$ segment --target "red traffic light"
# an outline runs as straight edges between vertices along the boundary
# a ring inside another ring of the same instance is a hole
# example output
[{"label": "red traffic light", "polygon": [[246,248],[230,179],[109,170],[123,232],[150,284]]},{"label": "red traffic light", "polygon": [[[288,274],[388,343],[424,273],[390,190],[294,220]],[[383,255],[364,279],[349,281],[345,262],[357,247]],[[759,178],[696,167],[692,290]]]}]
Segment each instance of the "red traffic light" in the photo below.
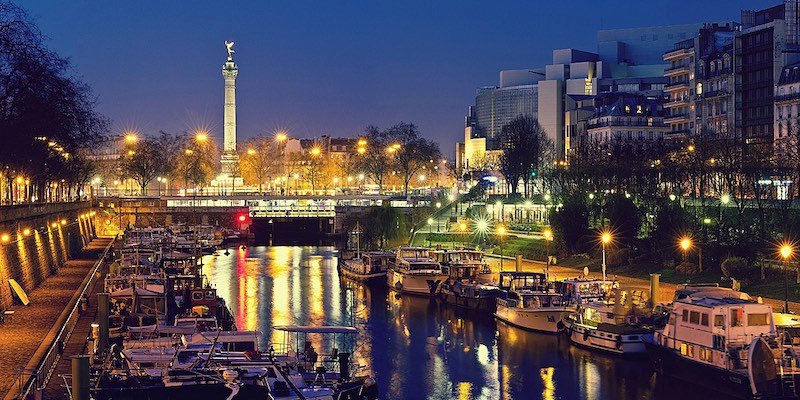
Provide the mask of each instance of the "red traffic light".
[{"label": "red traffic light", "polygon": [[239,214],[238,220],[241,222],[245,222],[247,220],[247,216],[243,214],[241,214],[240,216]]}]

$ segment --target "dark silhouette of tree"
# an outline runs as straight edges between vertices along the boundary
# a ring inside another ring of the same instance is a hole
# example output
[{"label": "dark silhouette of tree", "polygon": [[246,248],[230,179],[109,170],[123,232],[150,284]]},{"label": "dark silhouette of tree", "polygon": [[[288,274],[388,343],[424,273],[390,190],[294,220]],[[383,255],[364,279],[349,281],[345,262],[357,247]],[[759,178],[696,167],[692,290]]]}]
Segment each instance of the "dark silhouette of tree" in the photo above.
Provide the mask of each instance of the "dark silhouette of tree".
[{"label": "dark silhouette of tree", "polygon": [[404,191],[404,195],[408,195],[409,187],[411,180],[421,172],[429,167],[433,167],[441,156],[439,149],[438,144],[434,142],[421,137],[417,128],[414,124],[404,123],[402,122],[386,130],[385,135],[388,141],[392,146],[396,145],[390,155],[391,159],[391,163],[397,171],[403,183]]},{"label": "dark silhouette of tree", "polygon": [[582,196],[576,195],[565,197],[562,208],[551,210],[550,219],[555,238],[562,243],[569,252],[577,252],[582,249],[584,237],[589,233],[588,216],[588,209]]},{"label": "dark silhouette of tree", "polygon": [[149,183],[157,177],[161,173],[165,171],[164,165],[162,162],[164,155],[156,139],[150,138],[141,139],[125,153],[121,157],[121,169],[123,177],[130,178],[139,185],[141,195],[146,195],[146,189]]},{"label": "dark silhouette of tree", "polygon": [[357,156],[354,163],[356,169],[362,173],[378,186],[379,191],[383,191],[383,186],[387,176],[390,172],[392,167],[392,160],[388,151],[390,143],[386,133],[374,126],[370,126],[366,128],[364,136],[367,142],[364,153]]},{"label": "dark silhouette of tree", "polygon": [[244,149],[240,157],[241,171],[245,184],[257,184],[259,193],[261,194],[264,182],[271,177],[275,176],[279,173],[280,169],[282,155],[279,146],[272,137],[260,136],[248,139],[244,142],[242,148]]},{"label": "dark silhouette of tree", "polygon": [[536,119],[522,116],[513,120],[502,128],[500,137],[501,153],[498,160],[499,170],[504,177],[509,187],[512,196],[517,194],[517,187],[521,179],[525,184],[525,191],[527,195],[528,185],[534,174],[538,175],[551,151],[552,145]]},{"label": "dark silhouette of tree", "polygon": [[0,166],[7,172],[2,176],[8,188],[17,176],[26,176],[38,198],[43,199],[50,182],[63,182],[72,189],[79,190],[77,185],[82,178],[79,173],[83,155],[81,150],[94,144],[107,127],[106,121],[94,111],[94,100],[88,87],[78,79],[68,74],[70,66],[68,61],[45,47],[43,36],[25,11],[11,2],[0,0],[0,131],[8,145],[0,147]]}]

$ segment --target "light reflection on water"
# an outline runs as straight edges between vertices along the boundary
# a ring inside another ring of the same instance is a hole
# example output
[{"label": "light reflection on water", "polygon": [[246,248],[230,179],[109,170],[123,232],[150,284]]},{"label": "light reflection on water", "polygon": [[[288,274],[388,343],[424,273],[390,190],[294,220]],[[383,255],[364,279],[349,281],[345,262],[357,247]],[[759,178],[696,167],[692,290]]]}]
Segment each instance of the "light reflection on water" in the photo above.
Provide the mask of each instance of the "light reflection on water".
[{"label": "light reflection on water", "polygon": [[[571,347],[565,337],[531,333],[496,322],[489,316],[476,317],[426,298],[397,295],[381,285],[367,286],[352,282],[340,281],[336,269],[336,254],[332,247],[252,246],[245,249],[233,249],[227,257],[223,251],[204,257],[204,272],[234,313],[238,328],[262,330],[265,349],[268,342],[280,343],[284,338],[270,328],[276,325],[355,325],[360,330],[353,360],[376,378],[384,399],[627,399],[718,398],[712,393],[703,393],[694,387],[687,389],[685,384],[658,383],[645,362],[623,360]],[[310,338],[318,346],[319,338]]]}]

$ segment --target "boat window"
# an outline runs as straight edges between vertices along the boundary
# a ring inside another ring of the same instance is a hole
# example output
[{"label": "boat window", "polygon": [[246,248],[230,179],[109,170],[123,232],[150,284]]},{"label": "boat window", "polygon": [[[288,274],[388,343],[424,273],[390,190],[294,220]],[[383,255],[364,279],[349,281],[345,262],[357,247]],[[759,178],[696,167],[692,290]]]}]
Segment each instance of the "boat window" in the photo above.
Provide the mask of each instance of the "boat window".
[{"label": "boat window", "polygon": [[704,347],[701,347],[699,351],[699,356],[700,360],[708,362],[711,362],[713,353],[712,350]]},{"label": "boat window", "polygon": [[709,315],[706,313],[702,313],[701,316],[701,325],[705,326],[709,326]]},{"label": "boat window", "polygon": [[686,356],[688,353],[688,345],[685,343],[680,343],[680,351],[681,355]]},{"label": "boat window", "polygon": [[743,310],[741,309],[731,309],[731,321],[730,325],[734,327],[741,326],[743,325]]},{"label": "boat window", "polygon": [[684,309],[683,311],[682,309],[682,322],[688,322],[688,314],[689,314],[688,310]]},{"label": "boat window", "polygon": [[762,326],[769,325],[769,319],[767,313],[759,313],[755,314],[747,314],[747,326]]},{"label": "boat window", "polygon": [[724,315],[714,315],[714,327],[724,327]]},{"label": "boat window", "polygon": [[698,320],[700,319],[698,311],[691,311],[690,314],[689,318],[689,322],[693,324],[699,324],[700,321]]},{"label": "boat window", "polygon": [[196,292],[192,293],[193,300],[202,300],[203,298],[203,293],[201,292]]}]

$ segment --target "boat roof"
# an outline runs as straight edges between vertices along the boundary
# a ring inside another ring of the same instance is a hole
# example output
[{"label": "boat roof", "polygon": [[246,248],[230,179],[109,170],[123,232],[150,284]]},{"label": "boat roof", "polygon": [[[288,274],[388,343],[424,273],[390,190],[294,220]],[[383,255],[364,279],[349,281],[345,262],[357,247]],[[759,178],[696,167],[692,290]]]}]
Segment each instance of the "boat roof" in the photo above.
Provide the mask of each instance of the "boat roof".
[{"label": "boat roof", "polygon": [[280,331],[298,333],[322,333],[345,334],[357,334],[359,329],[349,326],[313,326],[291,325],[281,325],[279,326],[273,326],[273,329]]},{"label": "boat roof", "polygon": [[507,271],[504,271],[500,272],[501,277],[502,276],[510,276],[514,278],[523,277],[538,277],[543,278],[547,275],[546,274],[537,272],[525,272]]},{"label": "boat roof", "polygon": [[684,299],[678,300],[674,303],[679,303],[697,305],[703,307],[710,307],[730,305],[760,304],[752,300],[732,297],[690,297]]}]

